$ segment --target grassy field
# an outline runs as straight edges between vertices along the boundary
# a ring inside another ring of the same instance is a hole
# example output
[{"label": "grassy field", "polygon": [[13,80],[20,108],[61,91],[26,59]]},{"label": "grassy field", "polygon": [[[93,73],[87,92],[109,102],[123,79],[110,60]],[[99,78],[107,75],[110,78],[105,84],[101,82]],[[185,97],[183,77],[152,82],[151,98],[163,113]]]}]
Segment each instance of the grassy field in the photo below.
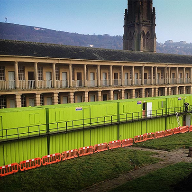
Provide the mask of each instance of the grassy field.
[{"label": "grassy field", "polygon": [[148,174],[147,175],[134,180],[127,183],[117,188],[112,190],[111,192],[122,191],[133,191],[143,192],[145,191],[150,192],[154,192],[170,191],[168,192],[175,191],[181,191],[179,190],[186,191],[191,191],[191,181],[187,184],[182,180],[186,179],[189,176],[192,171],[192,164],[186,163],[178,163],[158,170]]},{"label": "grassy field", "polygon": [[0,178],[0,191],[64,191],[76,191],[85,188],[94,184],[95,183],[116,177],[120,174],[132,170],[135,166],[138,167],[158,162],[159,160],[155,158],[149,157],[153,154],[150,152],[145,152],[141,151],[131,150],[131,148],[120,148],[111,151],[107,151],[95,154],[88,156],[78,158],[42,167],[24,172],[19,172],[14,175],[10,175],[5,177]]},{"label": "grassy field", "polygon": [[157,149],[166,150],[168,151],[181,148],[189,148],[189,146],[192,146],[192,132],[188,133],[180,134],[178,134],[162,138],[152,140],[148,140],[148,141],[136,144],[133,145],[135,146],[148,148]]}]

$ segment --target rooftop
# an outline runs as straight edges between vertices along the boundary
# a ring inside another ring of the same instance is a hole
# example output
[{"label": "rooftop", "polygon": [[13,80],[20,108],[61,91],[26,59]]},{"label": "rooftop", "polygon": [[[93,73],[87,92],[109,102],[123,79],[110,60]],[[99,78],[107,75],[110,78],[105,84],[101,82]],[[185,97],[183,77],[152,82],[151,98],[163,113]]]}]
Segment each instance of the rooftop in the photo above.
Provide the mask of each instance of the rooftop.
[{"label": "rooftop", "polygon": [[183,55],[165,54],[160,53],[140,52],[136,52],[124,50],[117,50],[105,49],[85,47],[70,46],[66,45],[53,44],[39,43],[19,41],[9,40],[0,40],[0,55],[4,55],[25,56],[42,57],[57,58],[83,59],[89,60],[118,61],[148,62],[161,63],[171,63],[188,64],[192,64],[192,56]]}]

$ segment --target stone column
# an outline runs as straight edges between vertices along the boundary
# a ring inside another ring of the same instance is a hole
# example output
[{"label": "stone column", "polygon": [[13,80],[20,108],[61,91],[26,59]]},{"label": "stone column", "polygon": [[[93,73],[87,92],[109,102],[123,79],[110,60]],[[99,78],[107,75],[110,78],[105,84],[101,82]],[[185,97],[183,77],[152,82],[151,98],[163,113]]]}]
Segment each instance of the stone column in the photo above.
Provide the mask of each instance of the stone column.
[{"label": "stone column", "polygon": [[132,66],[132,85],[136,84],[135,83],[135,77],[134,66]]},{"label": "stone column", "polygon": [[69,103],[74,103],[74,92],[70,92],[69,95]]},{"label": "stone column", "polygon": [[186,87],[184,85],[183,90],[183,94],[187,93],[186,92]]},{"label": "stone column", "polygon": [[69,87],[72,87],[72,64],[69,64]]},{"label": "stone column", "polygon": [[158,95],[158,88],[155,88],[154,93],[155,91],[155,97],[159,96]]},{"label": "stone column", "polygon": [[131,97],[132,99],[135,98],[135,89],[132,89],[131,92]]},{"label": "stone column", "polygon": [[18,73],[18,63],[19,62],[15,61],[15,87],[18,88],[19,88],[19,84]]},{"label": "stone column", "polygon": [[56,88],[56,72],[55,68],[56,64],[54,63],[52,64],[53,78],[53,88]]},{"label": "stone column", "polygon": [[35,104],[36,106],[40,106],[40,94],[38,92],[35,96]]},{"label": "stone column", "polygon": [[167,96],[167,87],[165,87],[164,90],[164,96]]},{"label": "stone column", "polygon": [[185,85],[186,79],[185,81],[186,75],[186,69],[187,68],[183,67],[183,82]]},{"label": "stone column", "polygon": [[109,100],[113,100],[113,90],[110,90],[110,96]]},{"label": "stone column", "polygon": [[100,101],[101,101],[101,91],[98,91],[98,95],[97,98],[98,96],[97,100]]},{"label": "stone column", "polygon": [[16,106],[17,108],[21,107],[21,94],[17,93],[15,96],[16,102]]},{"label": "stone column", "polygon": [[178,95],[178,86],[176,86],[176,95]]},{"label": "stone column", "polygon": [[124,98],[125,93],[123,92],[125,92],[122,88],[121,93],[121,99],[125,99]]},{"label": "stone column", "polygon": [[53,93],[53,103],[54,105],[58,104],[58,93]]},{"label": "stone column", "polygon": [[142,80],[141,78],[141,84],[144,85],[144,66],[142,66],[141,74],[142,72],[141,76]]},{"label": "stone column", "polygon": [[84,102],[88,102],[88,91],[85,91],[84,94]]},{"label": "stone column", "polygon": [[144,98],[145,98],[145,88],[142,88],[141,91],[141,97]]},{"label": "stone column", "polygon": [[167,84],[167,77],[166,79],[167,73],[167,67],[165,67],[164,70],[164,84]]},{"label": "stone column", "polygon": [[192,94],[192,86],[190,86],[190,94]]},{"label": "stone column", "polygon": [[178,67],[176,67],[176,81],[177,85],[179,81],[178,79],[179,77],[178,72],[179,74],[178,70]]},{"label": "stone column", "polygon": [[100,73],[100,65],[97,65],[97,83],[98,85],[96,86],[100,87],[100,78],[101,80]]},{"label": "stone column", "polygon": [[158,71],[157,73],[158,70],[157,69],[159,68],[155,67],[155,75],[156,81],[156,85],[158,85]]},{"label": "stone column", "polygon": [[151,68],[151,85],[153,85],[153,65]]},{"label": "stone column", "polygon": [[190,83],[192,83],[192,68],[190,68]]},{"label": "stone column", "polygon": [[112,65],[110,65],[110,80],[109,85],[112,86],[113,84],[113,78],[112,69]]},{"label": "stone column", "polygon": [[151,91],[151,97],[155,97],[154,94],[154,88],[152,88]]},{"label": "stone column", "polygon": [[38,69],[37,62],[35,62],[34,65],[34,69],[35,73],[34,71],[35,83],[35,88],[38,88]]},{"label": "stone column", "polygon": [[124,79],[123,70],[123,66],[121,66],[121,85],[124,86]]},{"label": "stone column", "polygon": [[87,87],[87,71],[86,70],[87,66],[88,65],[84,64],[84,86]]},{"label": "stone column", "polygon": [[168,71],[168,84],[172,83],[171,82],[171,68],[169,66]]}]

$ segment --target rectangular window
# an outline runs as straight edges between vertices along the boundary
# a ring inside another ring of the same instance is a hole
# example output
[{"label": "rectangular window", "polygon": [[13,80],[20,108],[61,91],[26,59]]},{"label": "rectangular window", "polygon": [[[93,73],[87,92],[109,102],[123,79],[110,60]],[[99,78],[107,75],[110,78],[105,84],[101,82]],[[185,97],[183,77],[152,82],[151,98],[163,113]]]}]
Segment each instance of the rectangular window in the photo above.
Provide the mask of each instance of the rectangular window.
[{"label": "rectangular window", "polygon": [[6,108],[6,97],[4,96],[0,96],[0,107],[1,109]]},{"label": "rectangular window", "polygon": [[25,70],[24,66],[18,66],[18,76],[19,80],[25,80]]},{"label": "rectangular window", "polygon": [[26,99],[25,95],[21,95],[21,107],[26,107]]},{"label": "rectangular window", "polygon": [[5,67],[4,66],[0,66],[0,80],[5,80]]},{"label": "rectangular window", "polygon": [[40,104],[41,106],[44,105],[44,98],[43,94],[40,94]]},{"label": "rectangular window", "polygon": [[38,67],[38,80],[43,80],[43,67]]}]

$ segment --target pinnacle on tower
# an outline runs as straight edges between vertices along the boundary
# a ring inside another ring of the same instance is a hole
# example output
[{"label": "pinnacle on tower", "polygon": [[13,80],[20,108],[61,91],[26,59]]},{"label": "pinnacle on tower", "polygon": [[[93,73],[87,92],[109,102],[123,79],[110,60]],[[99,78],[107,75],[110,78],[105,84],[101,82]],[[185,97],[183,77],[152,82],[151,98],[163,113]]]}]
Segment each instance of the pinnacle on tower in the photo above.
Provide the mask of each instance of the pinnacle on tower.
[{"label": "pinnacle on tower", "polygon": [[123,45],[123,49],[126,50],[138,51],[149,52],[156,52],[156,40],[155,25],[156,27],[155,20],[155,9],[153,6],[152,0],[128,0],[128,9],[129,10],[125,9],[124,22],[124,28]]}]

